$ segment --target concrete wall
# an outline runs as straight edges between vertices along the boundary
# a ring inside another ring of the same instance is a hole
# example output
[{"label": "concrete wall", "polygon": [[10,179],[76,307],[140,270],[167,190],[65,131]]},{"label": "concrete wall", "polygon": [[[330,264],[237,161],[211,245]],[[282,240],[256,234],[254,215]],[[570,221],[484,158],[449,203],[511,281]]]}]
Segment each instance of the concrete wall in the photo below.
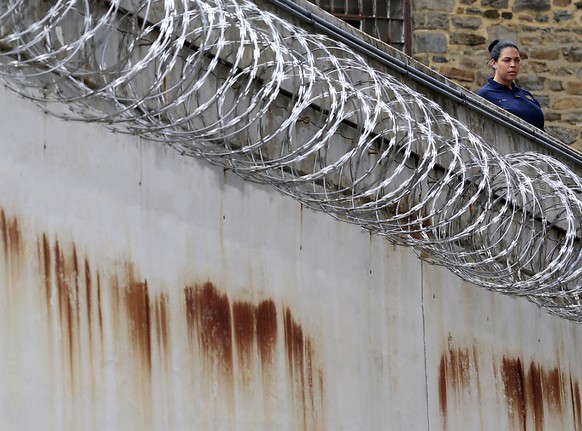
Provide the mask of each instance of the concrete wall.
[{"label": "concrete wall", "polygon": [[66,122],[44,114],[41,108],[1,87],[0,230],[0,430],[358,430],[579,429],[582,422],[580,349],[582,336],[579,326],[547,314],[525,300],[495,294],[462,282],[447,270],[422,263],[410,249],[399,248],[352,225],[303,208],[301,204],[267,186],[250,183],[204,161],[185,157],[163,145],[110,131],[100,125]]},{"label": "concrete wall", "polygon": [[[305,207],[267,185],[254,184],[202,160],[183,156],[166,145],[111,131],[97,124],[67,122],[43,113],[42,108],[0,86],[1,127],[0,188],[0,430],[358,430],[468,430],[579,429],[582,423],[580,347],[582,336],[579,325],[550,315],[523,299],[495,294],[462,281],[447,270],[421,262],[409,248],[397,247],[356,227]],[[532,150],[549,151],[442,96],[409,82],[503,152]]]}]

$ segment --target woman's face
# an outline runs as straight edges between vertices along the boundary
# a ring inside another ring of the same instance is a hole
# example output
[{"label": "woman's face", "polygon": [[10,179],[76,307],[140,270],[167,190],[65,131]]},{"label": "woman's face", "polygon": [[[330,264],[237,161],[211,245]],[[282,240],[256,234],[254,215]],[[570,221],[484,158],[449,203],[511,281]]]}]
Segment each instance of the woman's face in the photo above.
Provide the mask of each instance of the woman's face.
[{"label": "woman's face", "polygon": [[518,50],[513,47],[506,47],[501,50],[498,60],[491,63],[495,69],[495,73],[494,80],[501,84],[511,86],[511,84],[517,77],[520,67],[520,55]]}]

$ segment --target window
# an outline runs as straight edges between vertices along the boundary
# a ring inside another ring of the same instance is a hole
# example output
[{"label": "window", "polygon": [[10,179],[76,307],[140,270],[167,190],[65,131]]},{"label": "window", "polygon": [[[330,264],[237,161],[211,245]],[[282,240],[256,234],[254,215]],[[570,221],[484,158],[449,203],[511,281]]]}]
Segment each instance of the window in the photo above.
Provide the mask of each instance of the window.
[{"label": "window", "polygon": [[409,55],[411,54],[409,0],[308,0],[316,5],[362,31],[385,42]]}]

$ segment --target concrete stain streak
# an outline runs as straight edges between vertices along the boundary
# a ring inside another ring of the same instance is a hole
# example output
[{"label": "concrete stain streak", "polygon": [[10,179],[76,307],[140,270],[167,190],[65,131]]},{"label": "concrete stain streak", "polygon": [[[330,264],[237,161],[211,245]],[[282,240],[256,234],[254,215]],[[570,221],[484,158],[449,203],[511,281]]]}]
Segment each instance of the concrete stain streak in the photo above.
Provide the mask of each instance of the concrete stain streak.
[{"label": "concrete stain streak", "polygon": [[[481,394],[481,379],[500,382],[496,392],[498,397],[505,406],[508,424],[511,430],[520,431],[533,430],[540,431],[548,428],[549,424],[560,429],[579,429],[581,422],[581,401],[580,385],[576,378],[557,367],[543,365],[532,360],[525,362],[523,358],[504,355],[500,357],[493,356],[490,369],[494,371],[492,376],[483,376],[479,371],[479,358],[476,347],[459,347],[450,344],[441,356],[438,366],[438,395],[442,429],[446,430],[450,427],[453,419],[457,425],[463,416],[471,414],[471,406],[482,406],[481,399],[491,394]],[[474,424],[474,420],[466,416],[467,422]]]},{"label": "concrete stain streak", "polygon": [[[248,409],[250,423],[275,423],[282,414],[287,414],[295,429],[322,430],[324,421],[324,371],[317,359],[315,340],[308,335],[289,307],[278,307],[274,300],[268,298],[260,301],[234,300],[210,282],[161,291],[151,286],[130,261],[106,265],[93,262],[89,255],[83,255],[75,243],[65,243],[44,233],[37,234],[31,254],[26,254],[26,242],[18,221],[0,210],[0,226],[2,253],[0,273],[11,280],[34,280],[39,315],[45,323],[39,327],[47,334],[45,347],[38,346],[38,356],[48,358],[42,364],[50,375],[52,416],[46,423],[65,430],[81,429],[98,429],[107,421],[130,420],[140,430],[156,429],[154,418],[157,413],[168,417],[164,423],[179,423],[179,413],[173,404],[185,397],[190,407],[182,413],[188,418],[193,408],[205,427],[230,429],[243,414],[236,409]],[[16,295],[27,290],[17,283],[13,288],[0,290],[0,302],[10,299],[5,295]],[[112,419],[109,404],[115,398],[119,411],[118,419]],[[19,321],[15,312],[16,325],[21,325],[23,331],[30,330],[25,316]],[[181,397],[175,388],[191,385]],[[190,357],[184,357],[182,346],[189,346]],[[15,299],[24,305],[27,300],[23,297]]]},{"label": "concrete stain streak", "polygon": [[264,300],[257,306],[255,316],[256,336],[260,354],[261,363],[263,367],[268,367],[273,363],[274,351],[277,341],[277,334],[278,330],[277,325],[277,312],[275,303],[271,300]]},{"label": "concrete stain streak", "polygon": [[570,386],[570,393],[573,395],[571,400],[572,404],[573,419],[574,429],[582,429],[582,404],[580,390],[580,384],[571,377],[569,382]]},{"label": "concrete stain streak", "polygon": [[21,257],[22,241],[18,220],[15,218],[11,218],[7,216],[4,210],[0,209],[0,230],[2,234],[2,242],[4,258],[7,264]]},{"label": "concrete stain streak", "polygon": [[73,286],[71,286],[72,278],[77,278],[72,263],[74,256],[66,258],[64,252],[58,242],[55,242],[53,250],[54,254],[54,273],[56,277],[56,285],[58,301],[58,310],[61,332],[61,336],[64,342],[63,350],[68,358],[65,364],[66,369],[64,373],[69,373],[71,388],[75,390],[75,380],[76,376],[75,363],[75,354],[79,351],[77,342],[78,316],[78,299]]},{"label": "concrete stain streak", "polygon": [[163,353],[167,354],[170,350],[169,327],[169,300],[167,294],[161,294],[154,300],[154,312],[156,335],[158,345],[160,345]]},{"label": "concrete stain streak", "polygon": [[[93,328],[94,324],[92,320],[93,318],[92,307],[94,299],[92,296],[93,289],[91,275],[91,269],[87,258],[85,258],[84,263],[84,282],[85,292],[84,292],[86,300],[84,313],[85,313],[87,319],[87,323],[89,328]],[[89,342],[89,346],[92,347],[92,331],[88,331]]]},{"label": "concrete stain streak", "polygon": [[142,281],[138,280],[131,265],[128,264],[126,285],[123,291],[123,300],[132,344],[139,357],[141,357],[144,369],[148,374],[151,373],[152,341],[152,326],[151,315],[152,303],[151,305],[147,281]]},{"label": "concrete stain streak", "polygon": [[317,375],[313,366],[314,356],[312,341],[305,335],[301,326],[294,318],[289,307],[284,310],[284,333],[287,356],[287,365],[289,376],[293,384],[293,398],[295,406],[300,406],[301,422],[296,428],[300,429],[309,430],[317,429],[321,426],[318,422],[317,413],[319,407],[323,402],[323,384],[321,380]]},{"label": "concrete stain streak", "polygon": [[[554,418],[563,418],[570,421],[565,415],[569,403],[576,406],[573,412],[577,412],[577,405],[580,395],[578,382],[571,384],[572,378],[556,367],[545,368],[532,361],[528,366],[524,365],[520,359],[503,357],[502,376],[507,397],[512,401],[508,406],[509,415],[516,418],[518,422],[516,426],[520,429],[530,429],[541,430],[545,429],[545,415],[550,415]],[[575,413],[575,422],[579,422],[579,413]],[[567,402],[567,397],[572,398]]]},{"label": "concrete stain streak", "polygon": [[525,382],[526,378],[524,374],[524,369],[520,358],[515,359],[503,358],[502,367],[502,373],[505,395],[506,397],[508,414],[513,424],[521,429],[525,430],[526,424]]},{"label": "concrete stain streak", "polygon": [[[24,248],[20,225],[16,217],[9,217],[2,208],[0,210],[0,239],[3,253],[5,270],[7,275],[6,284],[9,288],[8,292],[12,292],[21,281],[23,263],[25,258],[24,253]],[[13,301],[9,297],[7,301]]]},{"label": "concrete stain streak", "polygon": [[[258,360],[265,390],[269,391],[269,381],[273,378],[274,364],[278,339],[278,312],[273,300],[263,300],[256,305],[247,301],[231,301],[211,283],[207,283],[186,288],[184,297],[189,330],[194,353],[199,348],[205,357],[215,365],[211,370],[215,372],[218,363],[220,379],[232,386],[237,378],[231,370],[237,367],[242,387],[251,386],[251,380],[255,377],[253,363]],[[295,320],[290,309],[285,307],[283,314],[283,325],[290,407],[294,413],[294,417],[299,429],[313,430],[322,429],[323,392],[324,378],[323,370],[316,364],[313,342],[305,333],[299,322]],[[230,392],[224,389],[226,398],[230,396]]]},{"label": "concrete stain streak", "polygon": [[255,359],[256,349],[256,317],[255,308],[252,303],[239,301],[232,304],[233,316],[234,338],[236,346],[237,356],[240,371],[241,371],[243,382],[246,383],[252,379],[252,363]]},{"label": "concrete stain streak", "polygon": [[448,406],[447,389],[447,378],[448,374],[446,356],[442,355],[440,359],[438,377],[438,389],[440,410],[441,414],[441,418],[443,429],[447,429]]},{"label": "concrete stain streak", "polygon": [[478,369],[476,357],[476,353],[474,349],[456,347],[449,344],[447,351],[441,356],[439,364],[438,383],[439,402],[443,429],[447,429],[447,419],[450,409],[454,409],[456,405],[462,403],[464,397],[473,393],[472,383],[475,376],[478,376]]},{"label": "concrete stain streak", "polygon": [[[51,290],[52,266],[50,244],[46,234],[42,234],[42,240],[38,241],[38,245],[37,252],[40,257],[43,278],[45,291],[45,299],[47,306],[50,304],[51,294],[52,294]],[[50,313],[50,309],[49,311],[47,307],[47,313]],[[50,324],[50,318],[49,321]]]},{"label": "concrete stain streak", "polygon": [[207,282],[200,288],[187,288],[186,300],[189,308],[191,332],[196,334],[204,355],[215,364],[219,364],[223,374],[227,378],[232,377],[233,359],[232,339],[233,340],[232,318],[229,299],[225,294],[220,294],[216,288],[211,283]]}]

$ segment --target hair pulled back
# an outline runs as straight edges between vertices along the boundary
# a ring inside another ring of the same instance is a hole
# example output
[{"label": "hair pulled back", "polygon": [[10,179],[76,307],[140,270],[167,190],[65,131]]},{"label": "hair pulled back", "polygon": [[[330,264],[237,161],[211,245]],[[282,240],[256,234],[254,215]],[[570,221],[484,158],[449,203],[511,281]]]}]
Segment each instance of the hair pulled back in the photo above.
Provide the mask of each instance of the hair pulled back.
[{"label": "hair pulled back", "polygon": [[515,48],[519,53],[519,48],[514,42],[510,41],[504,41],[494,40],[488,47],[488,51],[490,52],[490,56],[491,60],[498,61],[501,51],[505,48],[510,47]]}]

